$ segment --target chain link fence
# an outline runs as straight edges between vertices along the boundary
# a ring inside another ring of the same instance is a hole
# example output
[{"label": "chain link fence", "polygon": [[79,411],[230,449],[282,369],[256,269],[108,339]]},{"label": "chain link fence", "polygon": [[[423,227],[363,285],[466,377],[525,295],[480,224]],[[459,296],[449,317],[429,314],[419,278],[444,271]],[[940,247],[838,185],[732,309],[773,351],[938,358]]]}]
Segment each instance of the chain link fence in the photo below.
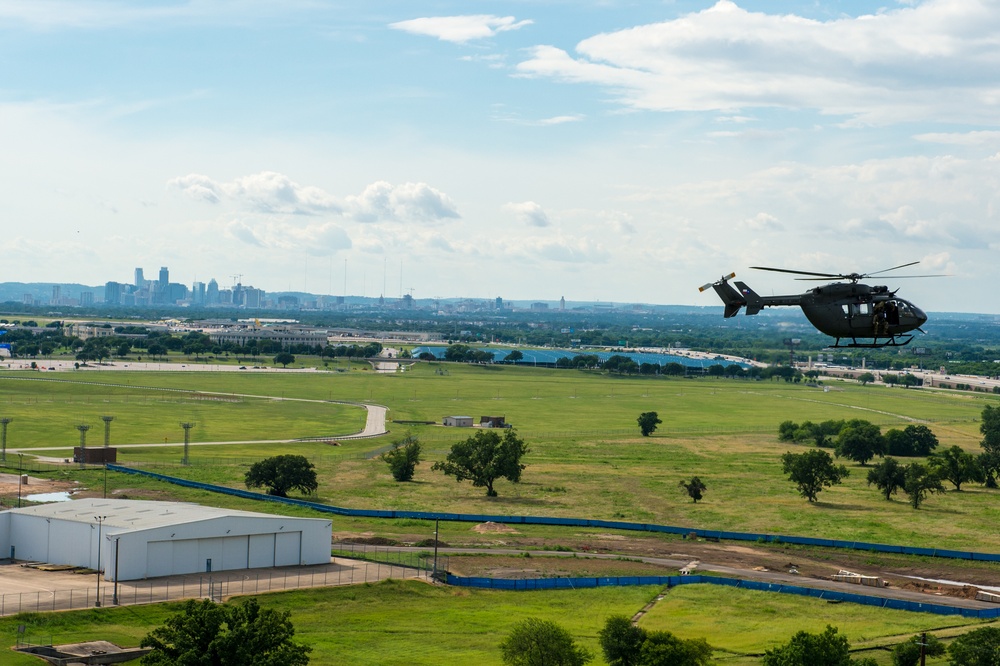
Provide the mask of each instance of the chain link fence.
[{"label": "chain link fence", "polygon": [[21,613],[75,610],[96,607],[124,606],[203,598],[221,601],[228,597],[297,589],[370,583],[388,579],[430,579],[432,568],[415,566],[423,561],[419,558],[396,557],[385,552],[365,554],[359,545],[358,558],[334,557],[330,564],[280,569],[244,570],[169,577],[151,580],[114,582],[101,579],[99,584],[86,587],[3,594],[0,598],[0,617]]}]

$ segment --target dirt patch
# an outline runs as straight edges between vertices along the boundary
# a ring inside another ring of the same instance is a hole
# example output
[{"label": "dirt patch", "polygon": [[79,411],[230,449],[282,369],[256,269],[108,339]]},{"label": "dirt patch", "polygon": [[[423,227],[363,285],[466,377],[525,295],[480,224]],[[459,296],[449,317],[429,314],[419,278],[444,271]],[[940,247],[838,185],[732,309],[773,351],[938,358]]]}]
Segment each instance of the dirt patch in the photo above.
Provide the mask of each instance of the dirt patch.
[{"label": "dirt patch", "polygon": [[473,526],[472,531],[481,534],[518,534],[518,531],[502,523],[487,522]]},{"label": "dirt patch", "polygon": [[80,490],[79,485],[75,482],[51,480],[32,476],[28,476],[26,482],[19,483],[17,474],[0,474],[0,497],[8,498],[17,497],[19,492],[21,497],[28,495],[61,492],[74,492]]},{"label": "dirt patch", "polygon": [[677,570],[662,566],[638,561],[612,560],[570,556],[563,557],[549,556],[534,556],[530,557],[516,556],[465,556],[452,554],[448,558],[449,571],[458,575],[516,579],[547,577],[593,577],[616,576],[652,576],[675,575]]}]

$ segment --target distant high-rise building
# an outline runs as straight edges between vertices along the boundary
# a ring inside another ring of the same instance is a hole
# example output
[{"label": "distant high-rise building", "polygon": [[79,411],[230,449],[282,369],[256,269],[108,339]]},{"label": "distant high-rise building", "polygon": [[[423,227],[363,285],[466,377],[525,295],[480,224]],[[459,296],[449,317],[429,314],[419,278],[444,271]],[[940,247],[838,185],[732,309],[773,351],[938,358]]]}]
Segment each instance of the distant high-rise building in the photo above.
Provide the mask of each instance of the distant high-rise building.
[{"label": "distant high-rise building", "polygon": [[136,290],[140,290],[146,286],[146,282],[144,278],[143,272],[143,268],[137,267],[135,269],[134,286]]},{"label": "distant high-rise building", "polygon": [[34,298],[32,294],[28,293],[24,293],[22,297],[22,303],[26,305],[34,305]]},{"label": "distant high-rise building", "polygon": [[[122,283],[110,281],[106,283],[105,288],[104,301],[106,304],[117,305],[122,303],[122,296],[124,292]],[[141,268],[136,270],[141,272]]]},{"label": "distant high-rise building", "polygon": [[89,291],[84,291],[86,292],[81,292],[79,301],[81,306],[88,306],[93,304],[94,296],[93,292]]},{"label": "distant high-rise building", "polygon": [[53,285],[52,290],[51,305],[58,305],[61,300],[61,285]]},{"label": "distant high-rise building", "polygon": [[219,287],[217,282],[213,277],[208,284],[206,291],[206,303],[210,305],[218,304],[220,302],[219,293]]},{"label": "distant high-rise building", "polygon": [[495,300],[495,309],[500,310],[502,310],[504,305],[502,297],[497,296]]},{"label": "distant high-rise building", "polygon": [[206,287],[204,282],[197,281],[192,284],[192,302],[196,304],[202,304],[205,302],[206,292]]},{"label": "distant high-rise building", "polygon": [[560,308],[559,306],[560,311],[564,311],[565,309],[565,298],[561,296],[560,303]]},{"label": "distant high-rise building", "polygon": [[169,283],[169,272],[168,267],[161,267],[159,271],[159,283],[161,290],[165,291],[167,286]]}]

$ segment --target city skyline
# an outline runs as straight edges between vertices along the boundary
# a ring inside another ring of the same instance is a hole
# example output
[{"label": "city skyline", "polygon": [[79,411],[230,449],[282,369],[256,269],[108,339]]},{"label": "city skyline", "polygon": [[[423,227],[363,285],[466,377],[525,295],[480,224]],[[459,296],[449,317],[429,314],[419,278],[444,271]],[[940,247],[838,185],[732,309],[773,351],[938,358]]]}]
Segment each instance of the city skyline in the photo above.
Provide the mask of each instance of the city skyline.
[{"label": "city skyline", "polygon": [[733,270],[760,294],[798,293],[813,285],[747,267],[773,266],[830,273],[869,272],[920,260],[908,273],[950,275],[929,281],[877,279],[927,311],[999,313],[992,295],[1000,188],[1000,7],[971,0],[901,0],[878,8],[856,1],[766,3],[761,0],[651,3],[587,2],[385,2],[339,5],[310,2],[205,3],[181,0],[145,5],[116,0],[55,0],[45,3],[0,3],[0,54],[7,65],[0,93],[0,171],[6,236],[0,281],[127,283],[136,266],[169,266],[189,284],[238,275],[261,290],[340,295],[535,299],[541,290],[571,300],[715,306],[714,296],[696,288]]}]

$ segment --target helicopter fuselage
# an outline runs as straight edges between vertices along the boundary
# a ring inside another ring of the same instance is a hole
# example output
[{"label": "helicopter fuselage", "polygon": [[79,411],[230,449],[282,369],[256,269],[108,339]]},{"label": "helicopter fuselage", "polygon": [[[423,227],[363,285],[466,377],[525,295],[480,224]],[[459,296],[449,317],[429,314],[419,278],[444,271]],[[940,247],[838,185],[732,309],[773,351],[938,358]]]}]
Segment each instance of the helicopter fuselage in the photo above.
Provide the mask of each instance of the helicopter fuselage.
[{"label": "helicopter fuselage", "polygon": [[[912,338],[908,333],[917,329],[927,321],[927,316],[921,309],[910,302],[898,297],[885,286],[871,286],[856,282],[837,282],[814,288],[798,295],[760,296],[742,282],[734,282],[739,291],[728,284],[728,277],[712,285],[726,305],[725,317],[733,317],[745,306],[747,315],[756,315],[763,307],[798,306],[812,325],[821,332],[837,339],[835,347],[875,347],[906,345]],[[850,340],[845,344],[841,345],[841,340]]]}]

